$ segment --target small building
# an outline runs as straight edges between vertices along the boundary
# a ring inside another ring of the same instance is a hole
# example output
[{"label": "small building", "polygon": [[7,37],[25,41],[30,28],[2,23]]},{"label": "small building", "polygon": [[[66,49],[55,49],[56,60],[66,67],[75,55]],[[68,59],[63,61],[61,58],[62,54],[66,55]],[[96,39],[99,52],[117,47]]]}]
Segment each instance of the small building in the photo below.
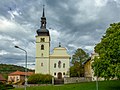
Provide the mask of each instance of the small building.
[{"label": "small building", "polygon": [[84,62],[84,77],[87,78],[88,78],[92,80],[92,69],[91,62],[91,58],[90,58]]},{"label": "small building", "polygon": [[8,75],[8,82],[16,83],[21,81],[24,82],[25,80],[25,75],[29,76],[33,74],[33,72],[29,72],[25,73],[27,72],[15,71],[17,72],[13,72]]},{"label": "small building", "polygon": [[94,72],[92,68],[92,64],[94,61],[95,56],[99,56],[98,55],[97,53],[92,53],[90,58],[84,62],[84,74],[85,78],[92,79],[90,80],[95,81],[96,80],[96,76],[94,76]]},{"label": "small building", "polygon": [[[91,79],[92,81],[96,81],[97,77],[95,75],[94,77],[94,72],[92,68],[92,64],[94,61],[94,59],[97,55],[97,57],[100,56],[96,53],[92,53],[91,56],[91,58],[90,58],[84,62],[84,74],[85,78]],[[104,80],[104,78],[99,77],[98,79],[99,81]]]},{"label": "small building", "polygon": [[6,81],[6,80],[0,73],[0,82],[5,83]]}]

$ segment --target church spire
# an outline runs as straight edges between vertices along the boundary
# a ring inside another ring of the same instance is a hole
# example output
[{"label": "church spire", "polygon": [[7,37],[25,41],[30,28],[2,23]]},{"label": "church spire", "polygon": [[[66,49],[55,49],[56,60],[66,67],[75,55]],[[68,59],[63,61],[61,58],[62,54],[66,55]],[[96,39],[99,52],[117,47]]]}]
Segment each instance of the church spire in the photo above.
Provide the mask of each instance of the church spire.
[{"label": "church spire", "polygon": [[43,5],[43,13],[41,19],[41,28],[46,28],[46,19],[44,11],[44,6],[46,5]]},{"label": "church spire", "polygon": [[45,17],[44,10],[45,5],[43,5],[43,13],[42,17]]},{"label": "church spire", "polygon": [[45,11],[45,7],[44,6],[46,5],[43,5],[43,8],[41,20],[41,24],[40,29],[37,30],[38,37],[39,36],[49,36],[49,32],[46,28],[46,25],[47,21],[46,23]]}]

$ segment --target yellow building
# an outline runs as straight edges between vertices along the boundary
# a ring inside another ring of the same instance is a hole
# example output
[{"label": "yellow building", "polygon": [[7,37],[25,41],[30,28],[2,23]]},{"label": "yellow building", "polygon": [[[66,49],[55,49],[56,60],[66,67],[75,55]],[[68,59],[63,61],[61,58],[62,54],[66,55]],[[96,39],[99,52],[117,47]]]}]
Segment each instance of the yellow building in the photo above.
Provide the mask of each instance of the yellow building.
[{"label": "yellow building", "polygon": [[67,76],[69,76],[69,72],[70,64],[69,66],[70,59],[70,55],[67,54],[67,52],[66,48],[62,47],[61,47],[60,43],[58,47],[54,48],[53,52],[54,53],[50,55],[50,37],[49,30],[46,29],[46,19],[44,11],[44,7],[43,9],[43,13],[41,19],[41,25],[40,29],[37,30],[36,41],[36,58],[35,73],[49,74],[57,78],[69,77]]},{"label": "yellow building", "polygon": [[84,76],[87,78],[91,78],[92,80],[92,73],[91,69],[92,71],[91,62],[91,58],[89,58],[84,64]]},{"label": "yellow building", "polygon": [[92,80],[93,81],[97,80],[96,79],[96,76],[94,76],[94,72],[92,68],[92,64],[94,61],[95,56],[99,56],[98,55],[97,53],[93,53],[91,56],[91,58],[90,58],[84,62],[84,74],[85,78],[88,78]]},{"label": "yellow building", "polygon": [[24,82],[25,80],[25,75],[29,76],[35,73],[31,72],[29,72],[25,73],[27,72],[16,71],[11,73],[8,75],[8,82],[16,83],[19,82]]}]

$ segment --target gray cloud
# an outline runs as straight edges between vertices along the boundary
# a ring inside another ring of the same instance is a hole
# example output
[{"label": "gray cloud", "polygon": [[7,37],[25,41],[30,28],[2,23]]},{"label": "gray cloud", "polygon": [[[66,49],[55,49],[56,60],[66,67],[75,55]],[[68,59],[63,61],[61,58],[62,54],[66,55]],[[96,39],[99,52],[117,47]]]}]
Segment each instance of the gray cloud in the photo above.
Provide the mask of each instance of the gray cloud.
[{"label": "gray cloud", "polygon": [[51,36],[51,54],[53,49],[53,48],[58,46],[58,43],[61,42],[62,46],[66,47],[68,50],[69,54],[73,54],[76,49],[80,47],[80,48],[84,49],[87,53],[92,53],[95,45],[96,44],[100,41],[100,39],[104,34],[110,23],[119,22],[120,20],[120,1],[118,0],[66,0],[45,0],[44,2],[41,0],[2,0],[0,4],[0,12],[1,10],[0,17],[0,43],[1,41],[0,48],[0,57],[1,63],[10,63],[14,64],[23,65],[24,67],[24,52],[21,51],[14,48],[14,45],[18,45],[27,50],[28,54],[29,67],[34,68],[35,58],[35,41],[36,31],[40,26],[40,18],[42,14],[42,5],[45,4],[45,10],[47,21],[47,28],[49,29]]}]

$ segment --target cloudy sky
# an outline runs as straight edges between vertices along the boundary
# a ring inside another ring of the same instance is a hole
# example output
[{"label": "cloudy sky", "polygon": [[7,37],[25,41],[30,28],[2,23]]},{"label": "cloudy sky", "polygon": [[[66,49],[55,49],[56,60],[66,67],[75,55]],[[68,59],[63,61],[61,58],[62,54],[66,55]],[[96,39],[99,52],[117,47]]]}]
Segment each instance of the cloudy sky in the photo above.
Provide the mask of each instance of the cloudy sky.
[{"label": "cloudy sky", "polygon": [[53,48],[58,46],[59,42],[61,42],[62,46],[66,47],[68,50],[68,52],[71,56],[77,48],[81,48],[85,50],[88,53],[93,53],[94,46],[99,42],[102,36],[111,23],[118,22],[120,21],[120,0],[1,0],[0,3],[0,63],[13,64],[24,66],[24,62],[25,60],[24,56],[24,52],[13,47],[16,45],[20,46],[22,48],[26,49],[28,53],[28,67],[30,68],[34,68],[35,60],[35,42],[36,30],[40,28],[40,20],[42,13],[42,7],[44,3],[45,5],[45,15],[47,19],[47,28],[50,32],[51,38],[51,53],[53,49]]}]

